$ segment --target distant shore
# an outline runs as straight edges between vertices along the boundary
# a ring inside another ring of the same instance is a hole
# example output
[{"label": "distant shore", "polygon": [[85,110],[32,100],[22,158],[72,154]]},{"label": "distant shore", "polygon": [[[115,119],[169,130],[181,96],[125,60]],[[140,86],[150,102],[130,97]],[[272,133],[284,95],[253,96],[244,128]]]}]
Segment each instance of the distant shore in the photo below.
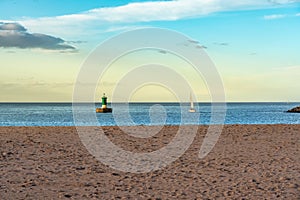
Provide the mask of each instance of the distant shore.
[{"label": "distant shore", "polygon": [[[77,133],[75,127],[0,127],[0,196],[4,199],[90,199],[94,198],[103,199],[121,198],[130,199],[227,199],[277,199],[300,199],[300,124],[292,125],[225,125],[222,133],[214,149],[203,160],[197,157],[208,126],[199,126],[198,133],[193,143],[183,156],[162,170],[141,174],[126,173],[114,170],[96,160],[86,149],[81,142]],[[136,139],[125,134],[117,127],[102,127],[112,142],[126,150],[137,152],[150,152],[163,147],[176,133],[178,126],[166,126],[155,137],[146,139]]]}]

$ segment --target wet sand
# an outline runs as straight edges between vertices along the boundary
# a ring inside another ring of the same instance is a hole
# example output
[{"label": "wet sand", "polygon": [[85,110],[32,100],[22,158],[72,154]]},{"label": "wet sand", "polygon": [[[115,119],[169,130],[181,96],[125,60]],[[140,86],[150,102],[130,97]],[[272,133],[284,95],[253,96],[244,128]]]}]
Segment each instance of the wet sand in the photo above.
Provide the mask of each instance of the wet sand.
[{"label": "wet sand", "polygon": [[[114,170],[98,161],[84,148],[74,127],[0,127],[0,199],[300,199],[300,125],[226,125],[223,130],[221,137],[213,150],[203,160],[197,157],[208,126],[200,126],[194,141],[184,155],[162,170],[141,174],[136,174]],[[160,133],[151,138],[146,139],[134,138],[125,134],[117,127],[104,127],[105,133],[115,144],[129,151],[142,152],[149,152],[159,149],[169,142],[175,134],[178,127],[174,126],[164,127]]]}]

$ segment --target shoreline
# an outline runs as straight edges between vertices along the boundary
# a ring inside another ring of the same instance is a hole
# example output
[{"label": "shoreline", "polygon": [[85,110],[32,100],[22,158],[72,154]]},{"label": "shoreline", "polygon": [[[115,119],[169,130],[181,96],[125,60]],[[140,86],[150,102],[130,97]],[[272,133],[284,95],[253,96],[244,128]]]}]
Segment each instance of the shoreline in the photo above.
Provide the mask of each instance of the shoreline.
[{"label": "shoreline", "polygon": [[[300,124],[236,125],[224,125],[223,131],[213,150],[203,159],[198,159],[198,153],[209,125],[198,125],[198,132],[193,142],[185,153],[178,159],[161,170],[141,174],[137,174],[115,170],[95,159],[82,144],[77,133],[75,126],[35,126],[31,127],[13,126],[0,127],[0,196],[5,199],[89,199],[93,198],[106,199],[116,198],[143,199],[154,199],[158,198],[165,199],[203,199],[207,198],[214,199],[218,198],[237,199],[243,198],[250,199],[273,199],[277,198],[292,199],[300,199]],[[114,143],[127,151],[138,152],[150,152],[161,148],[173,138],[179,126],[165,126],[159,133],[151,138],[136,138],[129,136],[116,126],[101,126],[106,136]],[[136,126],[131,128],[138,129],[143,126]]]},{"label": "shoreline", "polygon": [[284,123],[272,124],[268,123],[270,124],[193,124],[175,125],[170,125],[166,124],[158,125],[150,125],[144,124],[140,125],[128,126],[124,125],[120,126],[116,125],[108,125],[92,126],[94,125],[84,126],[86,125],[78,126],[73,125],[71,126],[10,126],[1,126],[0,124],[0,129],[3,128],[21,128],[25,127],[32,128],[43,128],[60,127],[65,128],[87,127],[136,127],[136,128],[145,126],[146,127],[158,127],[163,126],[170,127],[189,126],[196,126],[200,127],[204,126],[205,127],[217,125],[218,126],[271,126],[284,125],[282,126],[289,125],[300,125],[300,123],[290,123],[292,124]]}]

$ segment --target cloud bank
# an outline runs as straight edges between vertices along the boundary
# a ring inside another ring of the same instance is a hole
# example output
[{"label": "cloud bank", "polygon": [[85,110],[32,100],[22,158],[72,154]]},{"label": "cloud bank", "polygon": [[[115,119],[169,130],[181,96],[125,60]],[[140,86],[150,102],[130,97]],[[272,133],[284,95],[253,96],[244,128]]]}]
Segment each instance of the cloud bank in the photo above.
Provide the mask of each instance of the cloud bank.
[{"label": "cloud bank", "polygon": [[56,23],[64,24],[72,22],[92,21],[113,22],[144,22],[160,20],[176,20],[178,19],[196,17],[206,15],[217,12],[247,9],[256,9],[281,5],[282,4],[286,4],[300,2],[300,0],[225,0],[175,0],[171,1],[164,1],[142,2],[130,3],[126,5],[114,7],[107,7],[94,9],[80,13],[47,18],[47,17],[38,19],[49,23],[53,23],[53,20],[58,20]]},{"label": "cloud bank", "polygon": [[49,50],[59,50],[63,51],[68,50],[75,50],[75,47],[71,46],[72,45],[65,44],[65,42],[63,39],[44,34],[36,33],[31,33],[27,32],[27,29],[21,25],[17,23],[6,23],[0,22],[0,47],[8,48],[10,47],[14,47],[23,49],[30,48],[37,48]]},{"label": "cloud bank", "polygon": [[300,2],[300,0],[174,0],[170,1],[157,1],[137,2],[115,7],[105,7],[93,9],[84,12],[52,17],[30,18],[25,18],[17,20],[20,23],[28,27],[33,31],[38,32],[42,31],[48,34],[61,34],[67,37],[71,34],[84,34],[89,30],[94,30],[94,27],[110,25],[119,26],[122,24],[157,21],[169,21],[190,18],[195,18],[208,15],[219,12],[256,9],[277,7],[286,4]]},{"label": "cloud bank", "polygon": [[[287,4],[300,2],[300,0],[174,0],[170,1],[157,1],[137,2],[115,7],[103,7],[89,10],[84,12],[58,16],[50,17],[16,19],[16,22],[25,26],[31,31],[47,33],[49,35],[54,35],[58,34],[64,37],[77,36],[79,35],[88,37],[92,34],[99,33],[98,26],[107,27],[108,25],[109,32],[112,25],[115,27],[113,31],[118,29],[118,27],[126,28],[131,27],[130,23],[148,22],[157,21],[170,21],[191,18],[196,18],[209,15],[215,13],[227,11],[249,10],[278,7]],[[68,45],[66,46],[58,42],[58,44],[61,44],[51,48],[73,48]],[[31,36],[35,36],[32,33]],[[1,20],[7,22],[9,21]]]}]

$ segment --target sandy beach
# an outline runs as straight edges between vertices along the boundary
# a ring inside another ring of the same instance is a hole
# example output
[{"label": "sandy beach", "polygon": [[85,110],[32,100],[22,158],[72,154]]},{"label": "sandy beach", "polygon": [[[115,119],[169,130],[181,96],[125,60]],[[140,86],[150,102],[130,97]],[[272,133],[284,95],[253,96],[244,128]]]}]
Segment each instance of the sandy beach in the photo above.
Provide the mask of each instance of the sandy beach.
[{"label": "sandy beach", "polygon": [[[213,150],[203,160],[197,157],[208,126],[200,126],[196,138],[184,155],[164,169],[142,174],[136,174],[114,170],[98,161],[88,152],[81,142],[77,133],[75,127],[0,127],[0,193],[1,199],[300,199],[300,125],[226,125],[218,142]],[[173,137],[179,127],[173,126],[168,126],[163,128],[161,132],[149,139],[136,139],[125,134],[117,127],[104,127],[105,133],[115,144],[129,151],[148,152],[161,148]]]}]

